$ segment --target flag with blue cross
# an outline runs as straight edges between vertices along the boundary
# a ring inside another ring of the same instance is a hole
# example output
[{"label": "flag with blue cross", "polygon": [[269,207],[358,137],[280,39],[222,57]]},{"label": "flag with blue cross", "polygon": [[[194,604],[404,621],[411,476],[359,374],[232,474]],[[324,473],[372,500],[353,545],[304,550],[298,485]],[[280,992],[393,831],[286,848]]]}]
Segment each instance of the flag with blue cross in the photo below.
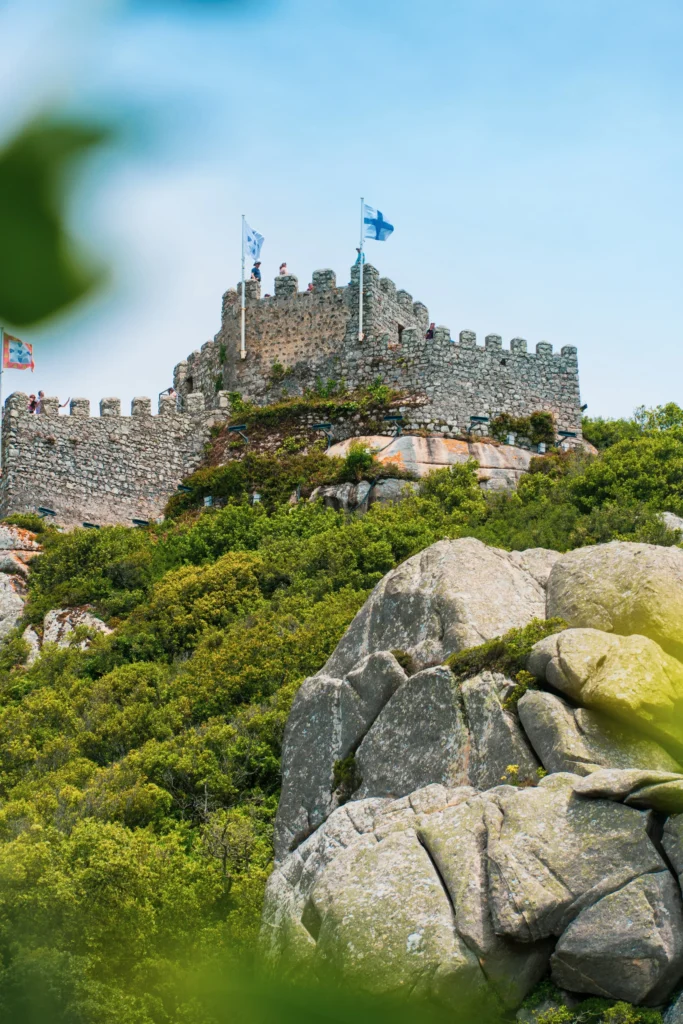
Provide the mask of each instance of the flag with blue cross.
[{"label": "flag with blue cross", "polygon": [[391,234],[394,230],[394,226],[384,219],[382,212],[364,204],[363,209],[363,219],[364,237],[370,239],[381,241],[385,241]]}]

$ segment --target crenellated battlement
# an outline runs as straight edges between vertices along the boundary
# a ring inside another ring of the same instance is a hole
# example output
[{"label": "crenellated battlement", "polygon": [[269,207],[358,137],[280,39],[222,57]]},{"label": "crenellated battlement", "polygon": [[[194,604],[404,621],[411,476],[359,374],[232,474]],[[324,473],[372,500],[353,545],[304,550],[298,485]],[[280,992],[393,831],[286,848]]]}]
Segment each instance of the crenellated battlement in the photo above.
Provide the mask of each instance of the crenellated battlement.
[{"label": "crenellated battlement", "polygon": [[363,340],[358,339],[359,266],[352,266],[349,284],[338,286],[334,270],[315,270],[309,288],[302,292],[294,275],[275,278],[274,294],[263,294],[261,282],[245,282],[246,358],[240,358],[241,287],[230,289],[223,296],[221,328],[217,335],[175,368],[174,380],[183,408],[191,393],[202,392],[208,407],[219,408],[226,392],[236,392],[259,405],[304,392],[329,381],[343,381],[349,389],[365,386],[379,379],[390,386],[423,396],[424,421],[416,425],[429,428],[440,423],[446,433],[467,431],[472,416],[527,415],[539,408],[553,413],[559,429],[580,434],[581,424],[577,348],[566,344],[557,353],[548,341],[538,341],[531,351],[526,339],[513,337],[506,346],[500,334],[487,334],[481,346],[474,331],[462,330],[454,338],[449,327],[441,324],[429,333],[429,308],[368,263],[363,268]]},{"label": "crenellated battlement", "polygon": [[40,415],[29,412],[27,395],[17,391],[6,399],[3,418],[2,452],[3,472],[0,482],[0,512],[35,511],[42,506],[53,510],[61,524],[76,525],[86,521],[97,525],[153,519],[160,515],[169,497],[180,483],[201,461],[212,423],[225,412],[207,410],[203,393],[187,394],[181,412],[175,396],[159,395],[157,415],[153,415],[151,398],[137,397],[132,400],[129,415],[121,415],[121,400],[110,396],[100,400],[99,415],[91,415],[89,399],[72,398],[67,414],[60,412],[58,398],[44,398]]},{"label": "crenellated battlement", "polygon": [[[203,393],[197,392],[186,395],[181,406],[175,396],[163,393],[158,396],[158,416],[181,415],[200,416],[206,412],[206,401]],[[60,412],[59,401],[57,397],[45,397],[42,401],[42,408],[39,414],[30,412],[28,408],[28,396],[20,392],[14,392],[5,401],[5,413],[11,415],[44,418],[64,417]],[[99,401],[99,419],[121,417],[121,399],[107,396]],[[78,419],[91,419],[90,400],[85,398],[74,398],[70,400],[67,417]],[[130,417],[152,417],[152,400],[147,397],[136,397],[131,400]]]},{"label": "crenellated battlement", "polygon": [[176,396],[160,394],[156,414],[148,397],[136,397],[124,416],[119,398],[101,398],[98,415],[92,415],[89,399],[73,398],[65,414],[54,397],[44,398],[39,416],[29,412],[27,395],[13,393],[5,402],[2,445],[3,474],[0,480],[0,514],[49,507],[63,524],[102,524],[155,519],[181,480],[200,465],[213,423],[229,416],[231,392],[260,405],[336,385],[352,391],[381,382],[411,398],[400,406],[405,432],[423,430],[451,438],[486,429],[486,419],[505,413],[519,418],[541,409],[552,413],[558,430],[580,437],[581,425],[577,348],[566,344],[557,353],[546,340],[530,346],[524,338],[514,337],[506,345],[500,334],[489,333],[480,345],[473,330],[461,330],[455,338],[445,324],[430,328],[430,313],[426,305],[367,263],[363,269],[363,336],[359,337],[359,264],[352,266],[348,284],[339,285],[333,269],[316,270],[304,291],[293,274],[275,278],[273,294],[264,293],[260,281],[245,282],[246,358],[241,357],[241,285],[223,293],[220,331],[174,368]]}]

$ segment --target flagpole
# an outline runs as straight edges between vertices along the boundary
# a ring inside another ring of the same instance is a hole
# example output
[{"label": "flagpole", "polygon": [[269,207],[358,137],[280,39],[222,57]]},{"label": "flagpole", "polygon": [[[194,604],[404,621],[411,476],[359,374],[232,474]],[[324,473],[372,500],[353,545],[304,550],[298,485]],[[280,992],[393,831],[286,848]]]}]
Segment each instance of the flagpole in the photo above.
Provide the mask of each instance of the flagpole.
[{"label": "flagpole", "polygon": [[245,215],[242,213],[241,270],[241,339],[240,357],[243,361],[246,357],[245,326],[245,259],[244,240],[245,230]]},{"label": "flagpole", "polygon": [[360,243],[359,266],[359,310],[358,339],[361,343],[363,340],[363,275],[364,253],[364,198],[361,196],[360,205]]}]

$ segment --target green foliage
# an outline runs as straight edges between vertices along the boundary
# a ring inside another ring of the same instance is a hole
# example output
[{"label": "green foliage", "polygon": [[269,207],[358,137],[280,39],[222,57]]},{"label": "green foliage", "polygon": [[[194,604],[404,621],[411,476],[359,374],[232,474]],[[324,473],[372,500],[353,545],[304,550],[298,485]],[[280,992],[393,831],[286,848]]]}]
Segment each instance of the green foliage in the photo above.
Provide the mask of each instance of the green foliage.
[{"label": "green foliage", "polygon": [[271,366],[269,376],[270,385],[276,385],[282,383],[292,372],[290,368],[285,368],[279,361],[274,361]]},{"label": "green foliage", "polygon": [[146,531],[117,527],[104,527],[99,530],[77,530],[67,535],[52,532],[44,537],[45,554],[34,560],[31,567],[29,621],[39,623],[48,609],[63,606],[77,606],[92,602],[105,614],[117,615],[125,613],[141,601],[148,591],[152,581],[152,551]]},{"label": "green foliage", "polygon": [[342,461],[329,458],[321,450],[305,454],[279,449],[277,458],[247,451],[241,459],[231,461],[222,466],[200,469],[184,482],[191,489],[189,493],[175,495],[168,502],[166,516],[173,517],[198,506],[206,495],[211,495],[215,501],[245,500],[256,490],[261,496],[261,501],[269,510],[286,501],[298,486],[308,495],[314,487],[338,481]]},{"label": "green foliage", "polygon": [[186,566],[169,572],[154,586],[144,607],[132,615],[117,637],[116,650],[125,649],[128,658],[148,658],[173,657],[195,649],[203,632],[224,628],[239,616],[258,610],[262,597],[260,582],[264,574],[264,564],[256,554],[227,553],[212,564],[200,566]]},{"label": "green foliage", "polygon": [[[133,996],[104,984],[89,983],[84,968],[88,958],[66,957],[45,947],[38,956],[25,958],[4,974],[0,1008],[3,1020],[25,1024],[170,1024],[291,1024],[412,1024],[416,1019],[422,1024],[504,1024],[498,1007],[464,987],[459,992],[449,987],[450,1007],[444,1008],[413,993],[409,999],[397,994],[380,996],[361,991],[347,981],[341,982],[333,975],[293,980],[261,970],[246,961],[230,963],[212,953],[208,935],[204,966],[178,967],[166,961],[155,962],[138,971],[140,995]],[[152,977],[155,983],[155,994],[145,993],[144,985]],[[231,934],[235,934],[236,916],[231,914]]]},{"label": "green foliage", "polygon": [[101,127],[70,122],[42,119],[25,126],[0,152],[0,221],[2,225],[3,245],[0,260],[0,319],[19,325],[31,324],[59,311],[86,295],[101,280],[102,275],[82,253],[67,233],[64,216],[66,174],[94,147],[101,145],[107,134]]},{"label": "green foliage", "polygon": [[231,413],[234,416],[244,416],[252,412],[255,408],[252,403],[244,401],[240,393],[236,392],[229,392],[229,398]]},{"label": "green foliage", "polygon": [[584,438],[592,444],[599,450],[603,450],[623,440],[633,440],[641,436],[643,432],[641,425],[632,420],[582,417],[582,431]]},{"label": "green foliage", "polygon": [[535,688],[537,682],[532,675],[524,669],[516,673],[514,677],[516,685],[508,697],[504,700],[503,705],[504,709],[509,711],[516,712],[519,701],[530,688]]},{"label": "green foliage", "polygon": [[351,752],[347,757],[336,761],[333,768],[333,788],[337,793],[340,804],[349,800],[362,783],[362,778],[355,757],[355,752]]},{"label": "green foliage", "polygon": [[476,475],[477,464],[473,459],[464,464],[460,464],[434,471],[421,482],[420,493],[424,498],[434,499],[447,514],[457,514],[460,519],[474,525],[485,518],[487,506],[485,498],[478,486]]},{"label": "green foliage", "polygon": [[28,530],[36,534],[43,534],[49,530],[53,529],[42,517],[37,514],[31,513],[18,513],[6,517],[2,519],[2,524],[13,525]]},{"label": "green foliage", "polygon": [[284,438],[280,447],[277,452],[278,455],[290,454],[294,454],[300,451],[307,446],[308,442],[307,438],[301,437],[287,436],[289,437]]},{"label": "green foliage", "polygon": [[[525,627],[513,629],[501,637],[495,638],[479,646],[454,653],[445,661],[457,679],[466,679],[474,676],[485,670],[500,672],[508,676],[515,676],[525,669],[527,659],[534,644],[548,636],[566,629],[568,625],[562,619],[554,618],[547,620],[534,619]],[[523,686],[525,676],[517,683]]]},{"label": "green foliage", "polygon": [[644,436],[635,443],[627,440],[621,441],[607,449],[601,458],[590,463],[581,475],[572,480],[570,491],[573,500],[580,512],[590,512],[604,506],[641,504],[647,508],[683,513],[683,436],[675,431],[661,431]]},{"label": "green foliage", "polygon": [[370,396],[380,405],[384,405],[388,403],[392,396],[392,389],[384,383],[379,375],[367,389]]},{"label": "green foliage", "polygon": [[352,482],[357,482],[368,476],[375,466],[376,462],[374,452],[361,442],[353,441],[349,447],[347,455],[345,458],[341,474],[342,479]]},{"label": "green foliage", "polygon": [[301,496],[306,497],[318,486],[344,482],[356,482],[364,478],[372,481],[387,477],[411,478],[411,474],[392,464],[380,464],[370,450],[360,442],[353,442],[345,460],[328,457],[324,450],[316,449],[303,453],[300,449],[308,444],[306,439],[291,437],[285,439],[275,456],[246,451],[242,458],[229,461],[225,465],[200,469],[184,482],[190,492],[173,495],[166,507],[166,516],[173,519],[202,504],[204,496],[211,495],[216,503],[228,501],[245,501],[256,491],[260,496],[260,501],[270,512],[289,500],[290,496],[298,489]]},{"label": "green foliage", "polygon": [[407,675],[415,674],[416,668],[413,657],[407,652],[400,649],[395,649],[390,652]]},{"label": "green foliage", "polygon": [[562,550],[615,539],[674,545],[679,538],[660,523],[658,511],[683,509],[680,469],[683,464],[683,441],[671,433],[641,437],[637,442],[623,441],[609,448],[598,458],[578,453],[560,453],[532,460],[529,474],[522,478],[516,492],[495,494],[490,497],[486,519],[472,530],[473,534],[491,545],[518,550],[538,546]]},{"label": "green foliage", "polygon": [[565,1006],[548,1009],[537,1016],[537,1024],[662,1024],[663,1017],[659,1011],[634,1006],[622,1001],[616,1003],[606,1000],[596,998],[583,1001],[571,1009]]},{"label": "green foliage", "polygon": [[[683,444],[674,425],[613,445],[597,458],[562,452],[535,462],[514,496],[483,494],[472,462],[436,472],[396,506],[374,506],[362,517],[345,515],[306,501],[288,503],[297,482],[305,492],[331,472],[338,481],[345,465],[320,453],[281,452],[275,457],[255,456],[192,476],[190,502],[176,508],[176,517],[144,530],[44,531],[44,553],[32,563],[26,619],[38,623],[49,607],[89,605],[108,618],[113,633],[96,637],[89,649],[47,647],[30,669],[23,665],[27,649],[17,630],[0,650],[0,994],[0,998],[27,1000],[28,989],[67,1001],[79,1024],[204,1024],[197,999],[178,989],[184,963],[229,960],[254,949],[260,904],[270,866],[272,826],[278,796],[282,737],[291,702],[302,680],[322,667],[370,591],[387,571],[439,539],[472,535],[507,548],[545,545],[559,549],[621,536],[675,542],[656,517],[661,508],[679,509]],[[531,682],[523,667],[532,644],[565,624],[541,621],[448,659],[458,679],[492,668],[516,679],[510,709]],[[358,788],[353,755],[335,765],[335,782],[344,800]],[[618,1022],[627,1010],[607,1003],[596,1020]],[[224,507],[196,509],[204,492],[225,501]],[[278,1019],[257,1003],[250,1019]],[[414,670],[406,651],[393,653],[407,672]],[[364,475],[374,472],[366,450],[359,453]],[[246,498],[256,488],[264,498],[254,506]],[[506,780],[519,778],[511,764]]]},{"label": "green foliage", "polygon": [[278,428],[288,424],[298,425],[304,416],[311,415],[322,421],[356,414],[365,415],[374,407],[384,408],[392,401],[400,397],[400,393],[382,384],[379,378],[373,384],[366,388],[348,394],[343,381],[332,379],[325,382],[318,380],[314,391],[307,392],[304,396],[294,396],[263,406],[258,406],[244,402],[238,393],[231,393],[230,397],[232,414],[241,418],[249,428]]},{"label": "green foliage", "polygon": [[524,438],[535,445],[542,443],[553,445],[556,439],[556,429],[552,414],[544,411],[537,411],[532,413],[527,417],[514,417],[506,413],[502,414],[491,421],[489,429],[492,437],[502,442],[506,442],[508,434],[513,433],[519,438]]},{"label": "green foliage", "polygon": [[639,425],[644,432],[660,431],[683,427],[683,409],[675,403],[672,402],[649,409],[643,406],[637,407],[633,415],[633,421]]},{"label": "green foliage", "polygon": [[339,383],[333,377],[324,382],[321,377],[317,377],[313,395],[322,398],[331,398],[343,392]]},{"label": "green foliage", "polygon": [[648,433],[675,430],[680,431],[683,426],[683,409],[672,402],[652,408],[641,406],[636,409],[631,419],[609,419],[584,417],[582,421],[582,430],[585,438],[601,451],[624,440],[634,440]]},{"label": "green foliage", "polygon": [[[662,1024],[662,1014],[656,1010],[635,1006],[625,1002],[593,997],[581,1001],[571,1008],[562,1004],[563,993],[548,980],[541,981],[523,1002],[524,1010],[535,1011],[537,1024]],[[543,1011],[539,1009],[548,1002],[558,1004]]]}]

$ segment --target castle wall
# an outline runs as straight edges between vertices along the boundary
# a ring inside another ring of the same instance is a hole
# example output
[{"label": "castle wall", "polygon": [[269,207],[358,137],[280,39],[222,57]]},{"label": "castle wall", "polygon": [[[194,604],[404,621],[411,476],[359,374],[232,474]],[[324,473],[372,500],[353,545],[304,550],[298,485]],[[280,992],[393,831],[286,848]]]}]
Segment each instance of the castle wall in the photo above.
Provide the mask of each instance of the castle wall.
[{"label": "castle wall", "polygon": [[159,415],[152,416],[150,399],[133,399],[131,416],[121,416],[119,399],[104,399],[100,404],[100,417],[90,417],[88,400],[72,399],[69,416],[59,416],[56,399],[45,399],[45,414],[37,415],[27,412],[28,396],[15,392],[5,402],[2,443],[3,474],[0,480],[0,514],[37,511],[39,505],[55,510],[58,524],[79,525],[85,521],[98,524],[129,523],[134,518],[151,520],[160,516],[169,496],[175,491],[179,482],[199,465],[210,432],[202,396],[192,396],[185,402],[191,411],[179,414],[173,399],[161,398]]},{"label": "castle wall", "polygon": [[437,327],[433,340],[424,338],[429,321],[428,309],[367,264],[364,269],[364,340],[358,340],[358,266],[353,266],[350,285],[338,288],[332,271],[315,271],[312,291],[299,293],[296,277],[276,277],[275,296],[261,298],[258,282],[246,283],[246,360],[240,358],[240,291],[231,289],[224,296],[221,328],[216,337],[175,368],[175,383],[182,400],[190,391],[201,391],[210,407],[225,403],[224,392],[236,392],[261,405],[332,380],[343,380],[349,389],[366,386],[378,378],[392,386],[423,397],[419,407],[404,410],[407,430],[424,428],[454,435],[468,431],[471,416],[526,415],[539,409],[554,413],[558,429],[580,433],[581,420],[577,349],[567,345],[557,354],[547,342],[539,342],[531,353],[524,339],[514,338],[506,350],[499,335],[488,335],[483,346],[477,345],[475,333],[463,330],[455,342],[448,327]]}]

